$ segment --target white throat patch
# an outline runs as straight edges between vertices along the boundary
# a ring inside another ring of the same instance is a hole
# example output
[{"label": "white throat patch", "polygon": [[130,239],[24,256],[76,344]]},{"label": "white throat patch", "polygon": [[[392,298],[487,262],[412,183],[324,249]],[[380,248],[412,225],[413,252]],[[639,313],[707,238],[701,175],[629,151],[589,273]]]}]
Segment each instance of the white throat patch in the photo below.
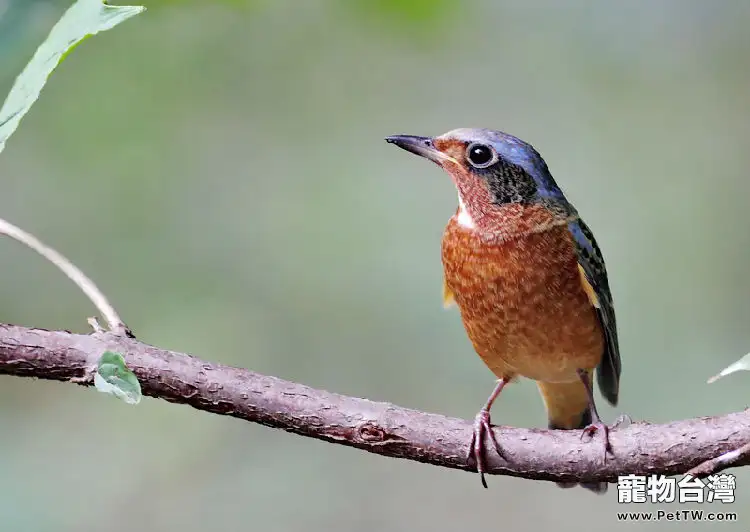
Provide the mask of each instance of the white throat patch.
[{"label": "white throat patch", "polygon": [[460,193],[458,197],[459,205],[459,212],[457,217],[457,221],[460,226],[470,229],[475,229],[476,227],[475,223],[462,200]]}]

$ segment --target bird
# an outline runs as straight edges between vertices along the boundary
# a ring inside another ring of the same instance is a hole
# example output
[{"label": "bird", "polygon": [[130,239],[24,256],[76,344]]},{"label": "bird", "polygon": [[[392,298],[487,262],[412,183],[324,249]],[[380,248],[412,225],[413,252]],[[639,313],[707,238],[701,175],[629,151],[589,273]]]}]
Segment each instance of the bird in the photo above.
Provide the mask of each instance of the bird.
[{"label": "bird", "polygon": [[[581,437],[603,435],[604,461],[611,451],[608,426],[602,422],[596,407],[593,389],[594,373],[602,396],[614,407],[618,404],[621,360],[614,306],[604,259],[594,235],[553,178],[544,159],[532,145],[506,132],[480,128],[458,128],[438,136],[392,135],[384,140],[439,165],[449,174],[458,194],[458,206],[442,234],[443,304],[447,307],[457,305],[465,331],[475,351],[498,380],[493,390],[475,418],[466,461],[479,472],[482,484],[487,489],[485,448],[491,444],[502,459],[504,455],[491,426],[490,408],[506,385],[522,377],[535,381],[545,404],[549,429],[582,430]],[[563,488],[580,485],[598,494],[607,492],[607,482],[557,482]]]}]

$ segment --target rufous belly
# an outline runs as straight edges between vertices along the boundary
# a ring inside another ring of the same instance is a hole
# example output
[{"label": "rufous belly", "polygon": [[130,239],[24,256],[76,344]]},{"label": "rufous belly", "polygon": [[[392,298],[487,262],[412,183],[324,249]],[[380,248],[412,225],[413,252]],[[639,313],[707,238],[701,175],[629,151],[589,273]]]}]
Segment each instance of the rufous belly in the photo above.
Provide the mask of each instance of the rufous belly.
[{"label": "rufous belly", "polygon": [[460,225],[454,215],[446,228],[441,245],[446,287],[451,291],[460,310],[463,323],[474,348],[489,368],[500,378],[519,376],[546,382],[569,382],[578,380],[576,369],[591,370],[599,364],[604,348],[603,334],[595,310],[583,287],[574,244],[566,225],[558,225],[539,232],[527,234],[503,241],[482,238],[476,231]]}]

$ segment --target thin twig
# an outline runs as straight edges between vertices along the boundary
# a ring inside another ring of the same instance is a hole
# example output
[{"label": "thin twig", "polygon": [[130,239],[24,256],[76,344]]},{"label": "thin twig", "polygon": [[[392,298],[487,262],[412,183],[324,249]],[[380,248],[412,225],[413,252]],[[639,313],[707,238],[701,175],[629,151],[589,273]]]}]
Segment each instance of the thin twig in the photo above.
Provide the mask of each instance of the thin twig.
[{"label": "thin twig", "polygon": [[728,452],[726,452],[715,458],[708,460],[693,468],[687,473],[700,477],[705,477],[709,475],[714,474],[734,466],[741,462],[746,461],[750,458],[750,442],[736,449]]},{"label": "thin twig", "polygon": [[121,335],[133,336],[122,320],[114,308],[90,278],[85,275],[82,271],[57,251],[41,242],[38,238],[3,219],[0,219],[0,235],[5,235],[19,242],[38,253],[62,271],[89,299],[99,311],[106,321],[111,332]]},{"label": "thin twig", "polygon": [[[472,422],[404,408],[395,405],[336,394],[229,366],[211,363],[195,357],[150,346],[133,339],[107,334],[80,335],[0,324],[0,374],[66,381],[76,378],[79,384],[91,384],[86,377],[92,363],[108,350],[122,354],[128,367],[138,378],[144,395],[285,430],[296,434],[365,450],[373,453],[474,472],[465,459],[473,430]],[[717,417],[696,418],[657,425],[641,422],[614,428],[609,432],[613,454],[603,462],[600,441],[582,439],[578,430],[544,430],[497,426],[492,429],[503,450],[503,459],[493,452],[486,453],[486,473],[562,482],[615,481],[620,474],[681,474],[714,457],[740,447],[750,440],[750,410]],[[746,455],[732,465],[746,465],[750,460]]]}]

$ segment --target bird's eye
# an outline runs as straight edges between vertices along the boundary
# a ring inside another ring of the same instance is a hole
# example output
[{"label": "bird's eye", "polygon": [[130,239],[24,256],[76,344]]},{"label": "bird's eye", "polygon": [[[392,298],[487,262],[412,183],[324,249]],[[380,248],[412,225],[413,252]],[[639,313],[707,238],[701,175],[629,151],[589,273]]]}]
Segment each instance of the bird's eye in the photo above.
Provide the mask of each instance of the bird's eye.
[{"label": "bird's eye", "polygon": [[467,159],[475,168],[486,168],[494,163],[497,158],[495,151],[489,146],[482,144],[474,143],[469,145],[466,152]]}]

